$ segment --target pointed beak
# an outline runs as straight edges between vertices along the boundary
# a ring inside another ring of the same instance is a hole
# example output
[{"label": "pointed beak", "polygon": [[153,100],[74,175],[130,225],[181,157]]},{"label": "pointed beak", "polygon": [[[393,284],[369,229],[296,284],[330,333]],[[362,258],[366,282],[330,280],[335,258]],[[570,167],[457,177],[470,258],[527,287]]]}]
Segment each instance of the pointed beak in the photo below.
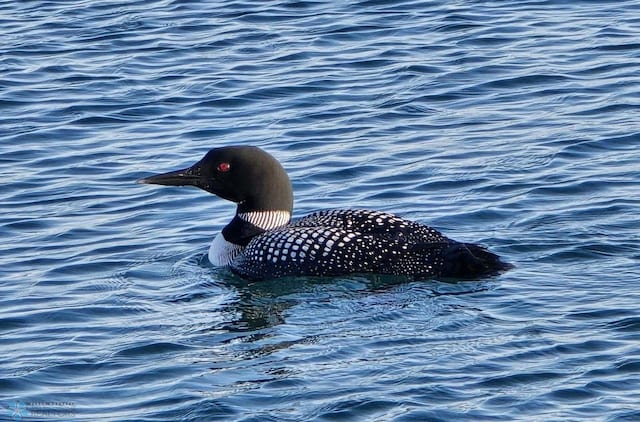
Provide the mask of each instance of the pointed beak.
[{"label": "pointed beak", "polygon": [[137,180],[137,183],[144,184],[153,184],[171,186],[190,186],[203,187],[205,179],[200,174],[200,168],[197,164],[191,167],[179,170],[156,175],[151,176]]}]

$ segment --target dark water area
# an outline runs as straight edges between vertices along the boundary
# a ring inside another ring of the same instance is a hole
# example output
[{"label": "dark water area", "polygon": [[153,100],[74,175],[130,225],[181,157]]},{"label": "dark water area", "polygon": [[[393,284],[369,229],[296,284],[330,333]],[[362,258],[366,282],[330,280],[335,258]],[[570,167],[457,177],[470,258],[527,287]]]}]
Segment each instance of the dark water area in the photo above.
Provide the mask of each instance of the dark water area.
[{"label": "dark water area", "polygon": [[[168,0],[162,1],[1,1],[0,7],[0,420],[271,421],[321,421],[640,420],[640,3],[633,1],[602,2],[520,1],[516,2],[372,1],[346,2],[310,1],[218,2]],[[294,184],[296,217],[319,209],[356,207],[385,210],[433,226],[456,240],[481,243],[516,265],[511,271],[493,278],[453,282],[442,280],[404,281],[374,276],[354,276],[323,279],[299,278],[248,283],[206,261],[209,242],[233,216],[234,205],[195,189],[164,188],[135,184],[138,178],[191,165],[210,148],[234,144],[261,146],[282,161]]]}]

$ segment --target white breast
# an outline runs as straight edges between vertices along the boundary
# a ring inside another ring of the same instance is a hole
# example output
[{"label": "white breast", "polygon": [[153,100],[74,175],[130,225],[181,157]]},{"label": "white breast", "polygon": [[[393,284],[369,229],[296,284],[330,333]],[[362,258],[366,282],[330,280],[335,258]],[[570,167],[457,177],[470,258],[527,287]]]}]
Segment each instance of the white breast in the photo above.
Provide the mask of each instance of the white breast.
[{"label": "white breast", "polygon": [[243,246],[228,242],[220,232],[213,240],[210,246],[208,256],[209,261],[215,266],[228,266],[239,253],[244,249]]}]

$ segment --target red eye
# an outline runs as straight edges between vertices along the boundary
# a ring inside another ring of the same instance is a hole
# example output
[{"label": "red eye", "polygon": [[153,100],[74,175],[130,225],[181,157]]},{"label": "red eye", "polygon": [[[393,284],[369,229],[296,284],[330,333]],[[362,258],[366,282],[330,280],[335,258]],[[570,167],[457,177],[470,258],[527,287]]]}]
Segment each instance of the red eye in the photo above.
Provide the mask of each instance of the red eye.
[{"label": "red eye", "polygon": [[217,167],[217,170],[224,173],[229,171],[231,167],[229,163],[225,162],[221,162]]}]

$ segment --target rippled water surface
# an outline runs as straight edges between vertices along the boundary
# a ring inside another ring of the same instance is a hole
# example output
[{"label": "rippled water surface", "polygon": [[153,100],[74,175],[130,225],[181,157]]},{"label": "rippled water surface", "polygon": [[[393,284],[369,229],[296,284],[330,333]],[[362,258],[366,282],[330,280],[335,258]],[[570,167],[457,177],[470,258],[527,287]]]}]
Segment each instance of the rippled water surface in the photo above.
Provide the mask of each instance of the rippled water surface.
[{"label": "rippled water surface", "polygon": [[[0,2],[0,236],[0,420],[321,420],[405,421],[422,420],[640,420],[640,4],[635,1],[598,2],[526,1],[468,2],[451,1],[230,1],[38,1]],[[233,215],[234,205],[197,190],[138,185],[137,178],[193,164],[211,147],[254,143],[276,156],[289,172],[296,192],[295,215],[332,207],[365,207],[389,211],[432,225],[457,240],[481,242],[517,267],[495,278],[454,283],[435,280],[410,282],[358,276],[329,279],[289,279],[250,284],[206,262],[209,241]]]}]

